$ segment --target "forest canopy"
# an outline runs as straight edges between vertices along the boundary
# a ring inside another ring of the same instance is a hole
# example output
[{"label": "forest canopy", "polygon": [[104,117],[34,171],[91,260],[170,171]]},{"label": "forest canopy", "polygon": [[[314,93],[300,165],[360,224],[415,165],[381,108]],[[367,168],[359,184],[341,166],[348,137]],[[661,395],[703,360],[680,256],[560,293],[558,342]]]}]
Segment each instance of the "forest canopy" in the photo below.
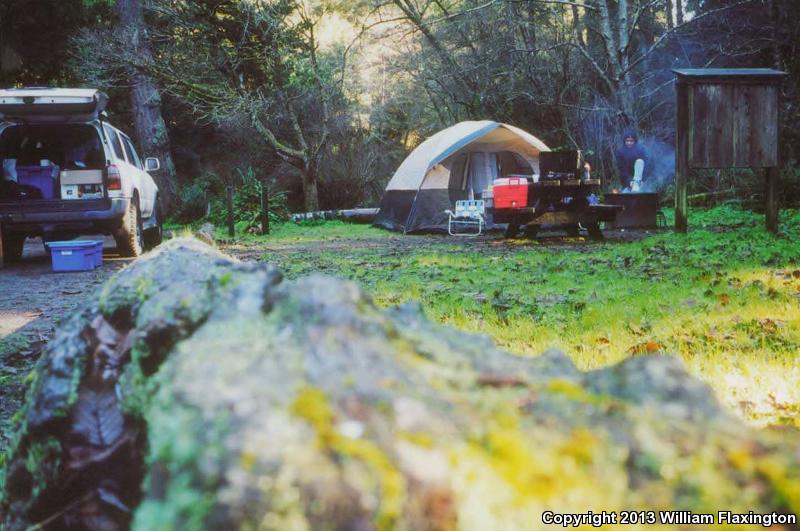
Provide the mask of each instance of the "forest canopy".
[{"label": "forest canopy", "polygon": [[[79,85],[103,88],[112,96],[111,117],[123,126],[132,125],[144,152],[172,153],[176,168],[158,184],[172,189],[173,212],[191,217],[204,210],[192,202],[248,175],[286,193],[294,210],[375,205],[389,177],[407,152],[430,134],[461,120],[488,119],[519,125],[555,148],[582,149],[609,185],[614,184],[613,150],[625,128],[634,128],[652,150],[663,189],[670,187],[674,163],[675,93],[673,67],[767,67],[787,71],[781,97],[784,201],[798,202],[798,136],[800,111],[797,20],[800,5],[792,0],[439,0],[68,0],[9,0],[0,7],[0,82],[4,85]],[[695,193],[734,188],[742,200],[759,191],[761,182],[749,171],[697,173],[690,182]],[[134,93],[147,86],[165,127],[164,139],[142,133]],[[47,45],[35,36],[48,34]]]}]

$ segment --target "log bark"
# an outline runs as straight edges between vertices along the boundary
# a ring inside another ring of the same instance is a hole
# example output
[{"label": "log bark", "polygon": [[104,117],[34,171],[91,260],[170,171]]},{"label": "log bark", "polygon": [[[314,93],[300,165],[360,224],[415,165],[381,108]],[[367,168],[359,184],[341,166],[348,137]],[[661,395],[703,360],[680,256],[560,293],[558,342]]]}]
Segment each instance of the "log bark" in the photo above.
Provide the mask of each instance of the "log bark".
[{"label": "log bark", "polygon": [[318,211],[291,214],[290,219],[295,222],[307,220],[330,220],[339,219],[350,222],[368,224],[373,222],[380,208],[357,208],[351,209]]},{"label": "log bark", "polygon": [[676,509],[712,512],[719,510],[798,513],[799,469],[795,455],[800,446],[796,433],[750,431],[720,407],[707,385],[688,376],[675,356],[638,356],[604,369],[582,373],[558,350],[527,359],[498,350],[486,337],[469,335],[429,322],[415,305],[379,311],[355,284],[317,275],[287,282],[270,266],[236,262],[196,240],[173,240],[111,278],[94,299],[65,323],[45,352],[3,471],[0,526],[14,530],[42,524],[55,528],[94,529],[531,529],[545,510],[584,512],[590,507]]},{"label": "log bark", "polygon": [[705,206],[713,205],[715,201],[728,197],[735,197],[736,193],[736,189],[730,189],[726,190],[719,190],[710,192],[694,194],[687,196],[687,203],[693,206],[702,205],[707,205]]}]

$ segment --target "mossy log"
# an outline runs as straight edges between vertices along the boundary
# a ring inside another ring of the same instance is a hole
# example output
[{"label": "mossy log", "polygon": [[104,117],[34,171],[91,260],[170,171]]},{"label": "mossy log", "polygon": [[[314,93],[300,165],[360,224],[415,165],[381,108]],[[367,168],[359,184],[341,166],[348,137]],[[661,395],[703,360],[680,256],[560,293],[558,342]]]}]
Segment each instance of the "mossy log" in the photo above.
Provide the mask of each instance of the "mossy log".
[{"label": "mossy log", "polygon": [[366,530],[533,529],[542,527],[542,511],[664,510],[800,513],[800,469],[796,431],[751,431],[723,410],[706,385],[688,376],[677,359],[667,355],[635,357],[605,369],[582,373],[559,351],[525,359],[497,349],[490,340],[432,324],[415,305],[379,311],[355,284],[320,276],[285,282],[273,267],[236,262],[196,240],[173,240],[110,279],[96,298],[64,324],[44,354],[2,475],[1,528],[136,529],[323,529]]}]

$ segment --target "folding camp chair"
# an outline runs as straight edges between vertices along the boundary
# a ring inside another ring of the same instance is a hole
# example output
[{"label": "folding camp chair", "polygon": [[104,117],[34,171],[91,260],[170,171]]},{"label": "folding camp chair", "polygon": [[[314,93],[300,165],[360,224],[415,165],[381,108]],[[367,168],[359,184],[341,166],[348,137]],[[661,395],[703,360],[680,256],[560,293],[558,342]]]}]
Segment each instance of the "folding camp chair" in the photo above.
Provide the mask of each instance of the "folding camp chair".
[{"label": "folding camp chair", "polygon": [[[485,224],[484,215],[484,200],[458,200],[455,205],[455,212],[448,210],[445,212],[449,215],[448,226],[448,234],[456,236],[476,236],[481,234]],[[461,226],[478,230],[475,232],[454,232],[454,226]]]}]

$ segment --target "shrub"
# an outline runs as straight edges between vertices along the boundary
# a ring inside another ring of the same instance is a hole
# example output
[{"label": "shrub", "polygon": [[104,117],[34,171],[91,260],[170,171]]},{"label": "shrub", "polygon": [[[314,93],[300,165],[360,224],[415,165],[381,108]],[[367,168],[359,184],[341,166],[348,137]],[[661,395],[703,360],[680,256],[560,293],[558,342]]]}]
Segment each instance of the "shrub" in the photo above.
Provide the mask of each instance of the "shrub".
[{"label": "shrub", "polygon": [[[226,225],[227,218],[226,182],[214,172],[208,172],[179,191],[179,202],[175,210],[174,218],[177,223],[189,223],[205,219],[216,225]],[[234,221],[238,230],[251,231],[260,227],[260,206],[262,183],[251,166],[235,169],[234,178],[230,185],[234,187]],[[283,221],[289,218],[285,192],[277,190],[273,180],[267,183],[269,194],[269,217],[271,222]]]},{"label": "shrub", "polygon": [[224,194],[224,186],[220,178],[212,172],[207,172],[197,179],[179,189],[177,203],[172,214],[175,221],[182,224],[189,223],[202,219],[209,214],[209,202],[211,198],[220,195]]},{"label": "shrub", "polygon": [[[261,193],[263,184],[250,165],[245,168],[237,168],[234,183],[234,221],[238,229],[248,232],[260,229],[261,201]],[[289,216],[285,192],[276,190],[274,182],[267,182],[269,198],[269,216],[270,222],[286,221]],[[214,197],[211,202],[209,220],[216,225],[225,225],[227,221],[227,201],[224,192]]]}]

